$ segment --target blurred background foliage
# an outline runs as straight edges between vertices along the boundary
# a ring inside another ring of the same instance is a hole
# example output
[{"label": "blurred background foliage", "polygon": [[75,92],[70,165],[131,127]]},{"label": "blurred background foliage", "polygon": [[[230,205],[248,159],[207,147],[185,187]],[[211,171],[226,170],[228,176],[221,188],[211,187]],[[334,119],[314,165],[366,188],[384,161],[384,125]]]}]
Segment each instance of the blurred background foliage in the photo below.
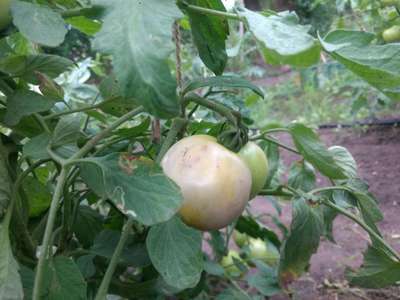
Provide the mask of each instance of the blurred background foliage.
[{"label": "blurred background foliage", "polygon": [[[298,120],[309,125],[317,126],[327,124],[350,124],[361,121],[373,122],[377,120],[395,119],[399,117],[400,102],[392,101],[335,61],[321,55],[320,64],[304,69],[298,69],[286,67],[274,67],[265,63],[261,57],[253,40],[240,23],[233,21],[230,25],[230,34],[227,44],[229,59],[225,74],[242,76],[251,80],[264,90],[266,97],[262,100],[250,92],[240,91],[231,94],[214,92],[213,99],[228,104],[227,96],[241,112],[255,120],[255,127],[265,127],[272,123],[282,123]],[[375,44],[384,44],[382,34],[386,29],[400,25],[399,13],[395,0],[277,0],[225,0],[226,9],[234,9],[234,5],[244,4],[247,8],[266,11],[272,10],[281,11],[288,10],[295,11],[303,24],[310,24],[310,31],[315,37],[324,36],[332,29],[337,28],[368,31],[376,34]],[[86,80],[85,89],[77,91],[73,84],[63,83],[64,88],[71,89],[70,94],[82,99],[86,98],[84,93],[88,92],[87,99],[97,93],[94,83],[109,72],[110,66],[108,58],[95,53],[90,48],[90,40],[85,34],[73,29],[68,34],[63,44],[56,48],[48,49],[47,52],[69,57],[83,70],[75,74],[80,74],[79,84]],[[182,61],[184,80],[213,75],[202,63],[191,40],[188,19],[181,20],[182,49]],[[194,115],[205,119],[205,111],[197,110]],[[91,76],[82,75],[90,70]],[[398,40],[400,42],[400,26]],[[171,61],[175,58],[171,54]]]}]

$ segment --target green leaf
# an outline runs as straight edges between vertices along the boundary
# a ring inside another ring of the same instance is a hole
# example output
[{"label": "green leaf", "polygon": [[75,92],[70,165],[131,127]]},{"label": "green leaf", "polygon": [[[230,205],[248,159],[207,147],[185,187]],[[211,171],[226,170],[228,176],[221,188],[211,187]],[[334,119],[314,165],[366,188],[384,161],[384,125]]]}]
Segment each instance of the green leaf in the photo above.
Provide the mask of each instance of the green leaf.
[{"label": "green leaf", "polygon": [[35,178],[31,176],[29,176],[24,179],[23,184],[23,188],[29,197],[29,217],[35,217],[40,216],[43,212],[47,210],[51,202],[52,196],[48,188]]},{"label": "green leaf", "polygon": [[123,97],[117,97],[110,100],[112,101],[107,101],[99,105],[99,109],[105,113],[118,117],[119,117],[127,113],[137,107],[138,107],[138,104],[132,99],[127,99]]},{"label": "green leaf", "polygon": [[193,80],[187,84],[184,88],[182,92],[183,95],[191,91],[195,90],[199,88],[207,87],[242,88],[250,89],[251,90],[258,95],[263,98],[264,94],[262,90],[247,80],[243,78],[235,76],[216,76],[214,77],[202,78]]},{"label": "green leaf", "polygon": [[[9,236],[9,232],[8,228],[10,215],[10,211],[6,217],[0,225],[0,243],[1,247],[0,256],[0,299],[7,299],[14,300],[23,299],[23,289],[20,276],[18,272],[19,268],[18,264],[13,256],[10,243]],[[8,188],[4,186],[4,182],[1,182],[0,193],[2,193],[4,188]]]},{"label": "green leaf", "polygon": [[366,32],[362,31],[344,30],[334,30],[327,34],[323,40],[320,37],[320,41],[326,50],[330,52],[338,50],[341,48],[349,46],[362,47],[369,45],[374,38],[376,37],[374,33]]},{"label": "green leaf", "polygon": [[[379,229],[376,225],[377,222],[383,220],[383,216],[375,200],[371,194],[356,191],[352,194],[357,200],[357,206],[362,216],[365,223],[371,228],[379,235],[382,236]],[[372,241],[374,245],[380,245],[381,243],[375,240],[374,236],[370,236]]]},{"label": "green leaf", "polygon": [[15,126],[10,126],[4,123],[4,117],[6,113],[6,109],[4,108],[0,108],[0,124],[13,130],[13,134],[14,133],[18,135],[31,138],[38,135],[43,132],[43,130],[39,123],[37,121],[33,116],[30,116],[22,118],[20,122]]},{"label": "green leaf", "polygon": [[74,144],[78,140],[81,135],[80,130],[80,126],[81,124],[79,116],[68,115],[61,118],[58,122],[53,132],[51,142],[52,146],[56,147],[68,144]]},{"label": "green leaf", "polygon": [[257,269],[257,273],[249,275],[246,279],[250,287],[253,287],[263,295],[269,297],[277,294],[283,292],[280,288],[276,272],[277,271],[266,264],[260,261],[255,261]]},{"label": "green leaf", "polygon": [[353,195],[357,198],[359,206],[360,206],[361,210],[365,212],[373,222],[378,222],[382,220],[383,220],[383,216],[374,198],[373,198],[369,195],[365,193],[355,192],[353,192]]},{"label": "green leaf", "polygon": [[216,258],[218,259],[222,258],[225,254],[225,249],[226,251],[225,244],[225,240],[222,233],[218,230],[213,230],[209,232],[211,237],[208,241],[208,242],[211,247]]},{"label": "green leaf", "polygon": [[[199,55],[205,65],[216,74],[219,75],[223,73],[227,62],[227,55],[225,42],[229,34],[229,28],[227,20],[221,17],[208,15],[189,10],[185,11],[184,9],[184,5],[181,6],[189,17],[190,26],[194,42],[199,52]],[[224,6],[220,0],[190,0],[186,3],[193,5],[221,11],[226,11]]]},{"label": "green leaf", "polygon": [[79,269],[72,259],[61,256],[56,256],[51,262],[47,261],[44,274],[45,292],[42,296],[46,299],[52,300],[69,299],[83,300],[87,299],[86,292],[86,283]]},{"label": "green leaf", "polygon": [[293,163],[289,171],[288,181],[288,185],[296,189],[300,189],[306,192],[308,192],[314,188],[315,188],[316,178],[314,172],[314,168],[308,163],[304,161],[298,161]]},{"label": "green leaf", "polygon": [[112,281],[109,290],[111,294],[118,295],[126,299],[132,298],[135,299],[156,299],[160,294],[164,294],[166,289],[166,285],[164,281],[159,277],[153,278],[145,281],[136,283],[137,282],[130,282]]},{"label": "green leaf", "polygon": [[[137,241],[133,235],[130,235],[126,243],[122,253],[120,257],[119,262],[133,267],[143,267],[147,266],[151,264],[147,251],[145,244],[142,242]],[[113,230],[105,229],[97,235],[93,244],[90,249],[90,253],[110,259],[112,256],[120,238],[121,232]]]},{"label": "green leaf", "polygon": [[93,244],[95,237],[102,231],[103,227],[103,219],[101,215],[96,211],[87,206],[80,205],[77,214],[75,222],[72,227],[72,229],[78,239],[84,247],[88,247]]},{"label": "green leaf", "polygon": [[274,176],[277,174],[279,168],[280,156],[279,151],[279,147],[275,144],[270,142],[266,142],[267,145],[265,150],[268,161],[268,173],[265,185],[266,188],[271,188]]},{"label": "green leaf", "polygon": [[67,30],[63,19],[59,13],[45,6],[21,1],[13,0],[11,6],[11,11],[14,24],[24,36],[33,42],[51,47],[55,47],[61,44],[64,40]]},{"label": "green leaf", "polygon": [[92,277],[95,273],[96,272],[96,268],[93,262],[93,260],[95,257],[95,255],[91,254],[87,255],[80,256],[77,260],[76,263],[82,274],[84,278],[88,278]]},{"label": "green leaf", "polygon": [[8,170],[8,159],[7,161],[8,156],[7,151],[3,145],[3,144],[0,137],[0,222],[5,214],[10,203],[12,192],[12,184]]},{"label": "green leaf", "polygon": [[264,240],[267,240],[274,244],[275,247],[280,248],[281,244],[279,238],[274,231],[270,229],[265,225],[248,216],[240,216],[236,224],[235,229],[242,233],[245,233],[250,236],[254,238],[260,238]]},{"label": "green leaf", "polygon": [[149,128],[151,124],[151,120],[150,117],[146,117],[139,125],[128,128],[121,128],[116,131],[115,130],[115,135],[126,138],[127,139],[137,136],[143,135]]},{"label": "green leaf", "polygon": [[[23,290],[20,276],[18,272],[19,267],[13,255],[10,240],[9,225],[12,214],[12,210],[8,208],[11,198],[12,192],[12,183],[8,169],[8,160],[7,162],[8,152],[5,148],[1,139],[0,140],[0,221],[0,243],[1,247],[0,256],[0,299],[23,299]],[[6,212],[4,218],[3,217],[4,212]]]},{"label": "green leaf", "polygon": [[323,217],[324,228],[323,232],[323,236],[333,243],[336,243],[333,233],[333,222],[337,216],[338,215],[337,211],[329,207],[325,206],[321,206],[322,213]]},{"label": "green leaf", "polygon": [[161,1],[156,0],[136,1],[125,0],[109,1],[101,0],[100,3],[107,7],[108,13],[105,18],[101,31],[96,35],[94,43],[95,49],[112,55],[114,70],[123,93],[126,98],[132,97],[146,108],[149,113],[161,118],[169,118],[175,116],[179,113],[179,106],[176,94],[176,83],[171,74],[168,63],[168,58],[172,51],[172,23],[182,15],[172,0]]},{"label": "green leaf", "polygon": [[182,289],[193,287],[199,282],[201,273],[203,269],[203,257],[201,249],[201,242],[202,238],[200,232],[185,225],[177,216],[167,222],[151,227],[146,242],[151,260],[154,266],[168,284],[174,287]]},{"label": "green leaf", "polygon": [[23,287],[24,300],[31,300],[32,298],[32,291],[33,293],[35,275],[34,271],[23,265],[21,265],[20,270],[20,274]]},{"label": "green leaf", "polygon": [[[354,73],[362,78],[371,85],[375,87],[390,96],[399,98],[400,93],[398,90],[400,86],[400,59],[398,54],[400,50],[400,44],[396,43],[391,43],[383,45],[367,45],[368,37],[361,43],[359,38],[354,38],[354,33],[348,33],[348,37],[340,39],[336,39],[331,36],[336,34],[333,32],[326,36],[322,44],[326,51],[330,52],[333,58],[341,63]],[[347,43],[343,44],[344,39]]]},{"label": "green leaf", "polygon": [[50,142],[50,137],[48,133],[43,133],[37,136],[36,136],[31,139],[24,145],[23,149],[23,153],[25,157],[29,157],[33,159],[44,159],[49,158],[49,155],[47,151],[47,148]]},{"label": "green leaf", "polygon": [[355,160],[351,153],[345,148],[341,146],[333,146],[328,149],[328,151],[332,154],[335,161],[338,166],[340,167],[347,178],[353,178],[357,177],[357,165]]},{"label": "green leaf", "polygon": [[78,30],[88,35],[93,35],[97,33],[101,28],[101,23],[98,22],[94,20],[92,20],[83,16],[78,16],[74,17],[68,18],[65,21],[73,27]]},{"label": "green leaf", "polygon": [[4,122],[9,125],[13,126],[17,125],[24,116],[28,116],[35,113],[46,111],[52,108],[55,103],[54,99],[47,98],[37,93],[27,90],[18,90],[7,99],[7,109],[6,113],[4,117]]},{"label": "green leaf", "polygon": [[319,61],[320,51],[320,46],[312,36],[308,34],[310,26],[299,25],[297,16],[292,13],[286,12],[282,12],[275,15],[267,16],[242,8],[239,12],[240,16],[244,18],[250,30],[256,39],[267,63],[276,65],[287,64],[299,67],[305,67],[313,65]]},{"label": "green leaf", "polygon": [[346,275],[351,284],[366,288],[375,288],[373,289],[383,288],[400,282],[400,262],[394,260],[384,252],[381,249],[370,246],[364,255],[364,261],[362,267],[356,271],[347,270]]},{"label": "green leaf", "polygon": [[332,179],[345,179],[346,177],[344,173],[340,167],[336,163],[333,156],[326,148],[322,143],[317,135],[309,128],[299,123],[295,123],[290,125],[289,129],[295,144],[297,148],[304,158],[308,161],[317,169],[324,175]]},{"label": "green leaf", "polygon": [[231,287],[230,287],[221,292],[215,299],[218,300],[252,300],[252,299],[246,292],[242,290],[238,290],[237,288]]},{"label": "green leaf", "polygon": [[39,83],[37,76],[37,72],[43,73],[52,78],[54,78],[66,71],[73,66],[73,62],[66,58],[54,55],[42,54],[37,55],[29,55],[11,56],[7,58],[0,60],[0,70],[13,76],[20,77],[29,82],[37,84]]},{"label": "green leaf", "polygon": [[125,214],[135,218],[145,225],[151,225],[166,221],[172,217],[180,207],[182,200],[182,196],[177,185],[164,174],[159,166],[147,159],[143,159],[129,155],[125,153],[115,153],[104,157],[88,158],[81,160],[81,176],[91,189],[100,196],[107,196],[115,205],[120,210]]},{"label": "green leaf", "polygon": [[224,268],[219,264],[216,262],[208,260],[207,259],[204,263],[204,271],[209,274],[222,277],[224,276],[225,272]]},{"label": "green leaf", "polygon": [[310,258],[318,249],[320,238],[323,232],[323,221],[320,210],[309,205],[305,199],[301,198],[293,199],[293,213],[292,222],[290,228],[290,233],[285,241],[282,249],[278,277],[283,286],[287,286],[292,281],[300,276],[305,270],[309,263]]}]

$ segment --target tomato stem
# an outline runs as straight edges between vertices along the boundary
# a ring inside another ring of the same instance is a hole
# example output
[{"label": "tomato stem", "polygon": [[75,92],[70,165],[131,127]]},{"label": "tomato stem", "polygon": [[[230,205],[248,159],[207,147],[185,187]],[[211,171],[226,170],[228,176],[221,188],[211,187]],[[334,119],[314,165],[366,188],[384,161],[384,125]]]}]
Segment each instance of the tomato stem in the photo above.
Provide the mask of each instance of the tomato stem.
[{"label": "tomato stem", "polygon": [[263,139],[265,135],[273,133],[288,132],[290,131],[286,128],[280,127],[278,128],[274,128],[263,131],[260,133],[251,137],[251,140],[254,140]]},{"label": "tomato stem", "polygon": [[[49,211],[42,244],[42,249],[40,254],[36,272],[32,300],[39,300],[41,295],[42,282],[43,278],[43,273],[46,260],[52,255],[48,253],[52,246],[50,243],[53,232],[54,225],[60,201],[63,195],[63,190],[68,178],[69,168],[70,165],[75,164],[75,160],[79,159],[85,155],[100,141],[109,135],[115,129],[130,119],[144,111],[143,107],[141,106],[133,110],[122,116],[112,123],[106,128],[100,132],[91,139],[77,152],[70,158],[66,160],[61,159],[57,156],[51,157],[61,165],[61,170],[57,180],[55,191],[53,195]],[[50,154],[55,154],[49,149],[48,149]]]},{"label": "tomato stem", "polygon": [[101,300],[105,299],[107,294],[110,283],[113,275],[118,264],[119,259],[130,233],[133,220],[129,216],[122,230],[121,236],[113,254],[110,261],[97,293],[95,300]]},{"label": "tomato stem", "polygon": [[185,102],[193,102],[197,104],[205,107],[211,110],[216,112],[226,118],[232,125],[237,126],[238,122],[237,117],[238,117],[237,112],[235,112],[229,108],[221,104],[199,96],[193,93],[189,93],[184,99]]},{"label": "tomato stem", "polygon": [[203,14],[217,16],[226,18],[236,20],[242,21],[243,20],[238,14],[234,13],[230,13],[222,11],[216,10],[211,9],[194,5],[189,4],[184,1],[178,1],[183,4],[184,8],[191,11],[201,13]]},{"label": "tomato stem", "polygon": [[161,147],[160,151],[157,156],[156,161],[158,163],[160,163],[163,157],[168,150],[175,141],[176,138],[180,131],[186,126],[187,122],[185,119],[179,118],[174,118],[173,122],[166,138]]},{"label": "tomato stem", "polygon": [[274,138],[269,136],[263,136],[263,138],[262,139],[270,142],[275,144],[284,149],[296,154],[301,155],[301,153],[295,149],[282,143]]},{"label": "tomato stem", "polygon": [[107,127],[107,128],[100,132],[92,138],[77,152],[68,160],[68,163],[72,163],[73,160],[79,158],[83,157],[86,154],[101,140],[108,136],[108,135],[112,133],[112,131],[127,121],[144,111],[143,107],[140,106],[124,115],[119,118]]},{"label": "tomato stem", "polygon": [[51,248],[50,242],[57,213],[58,208],[60,203],[64,186],[68,173],[68,169],[62,166],[61,171],[59,177],[58,175],[57,183],[50,207],[43,240],[36,273],[33,292],[32,300],[39,300],[41,297],[41,292],[44,266],[48,257],[48,253],[50,246]]},{"label": "tomato stem", "polygon": [[352,220],[359,225],[366,231],[368,232],[370,236],[374,238],[377,241],[385,248],[399,261],[400,261],[400,255],[378,234],[372,229],[363,221],[353,214],[349,212],[341,207],[335,204],[327,199],[323,199],[321,204],[323,204],[334,209],[340,213]]},{"label": "tomato stem", "polygon": [[86,111],[95,109],[100,107],[106,103],[113,101],[117,98],[115,97],[113,97],[100,102],[96,104],[85,106],[79,108],[67,110],[56,113],[54,113],[49,115],[43,116],[43,119],[46,120],[55,118],[70,114],[81,112],[85,112]]}]

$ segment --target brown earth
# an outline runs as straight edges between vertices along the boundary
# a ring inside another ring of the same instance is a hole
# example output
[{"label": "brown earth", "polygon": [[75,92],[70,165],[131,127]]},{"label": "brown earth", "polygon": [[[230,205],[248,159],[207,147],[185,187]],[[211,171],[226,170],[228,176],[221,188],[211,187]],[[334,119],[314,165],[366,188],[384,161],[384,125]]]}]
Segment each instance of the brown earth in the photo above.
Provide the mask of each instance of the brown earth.
[{"label": "brown earth", "polygon": [[[350,150],[357,162],[360,176],[370,184],[370,190],[377,198],[381,209],[384,215],[384,220],[378,224],[386,240],[396,249],[400,252],[400,128],[390,127],[372,128],[366,131],[348,130],[335,131],[331,130],[320,130],[321,139],[329,146],[334,145],[342,145]],[[344,272],[347,266],[358,267],[362,261],[362,253],[366,248],[369,240],[367,234],[356,224],[340,216],[334,221],[334,235],[337,245],[326,241],[321,242],[318,252],[312,257],[310,270],[293,285],[293,294],[291,299],[308,300],[330,300],[338,299],[342,300],[365,299],[400,299],[400,287],[376,290],[367,290],[348,286],[344,276]],[[269,202],[261,197],[253,201],[252,211],[258,213],[276,213]],[[281,218],[286,225],[290,225],[291,213],[290,205],[283,203],[283,210]],[[285,164],[288,164],[297,157],[282,152]],[[274,300],[290,299],[288,296],[274,296]],[[270,219],[266,218],[264,222],[273,227]],[[289,137],[282,137],[285,142],[290,143]]]}]

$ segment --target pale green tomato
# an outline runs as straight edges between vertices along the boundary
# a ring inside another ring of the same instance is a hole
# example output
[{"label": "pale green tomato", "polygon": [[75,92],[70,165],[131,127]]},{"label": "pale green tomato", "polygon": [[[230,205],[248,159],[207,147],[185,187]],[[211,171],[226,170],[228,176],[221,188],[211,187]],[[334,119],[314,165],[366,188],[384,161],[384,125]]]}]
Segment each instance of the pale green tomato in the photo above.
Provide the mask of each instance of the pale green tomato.
[{"label": "pale green tomato", "polygon": [[239,156],[216,142],[215,138],[205,135],[194,135],[181,140],[170,148],[162,160],[161,165],[165,174],[169,177],[180,187],[184,200],[179,212],[184,222],[190,226],[202,230],[220,229],[228,225],[242,213],[249,199],[251,186],[251,174],[249,169]]},{"label": "pale green tomato", "polygon": [[262,261],[271,266],[273,266],[277,264],[279,260],[279,252],[275,247],[275,246],[260,239],[258,239],[250,238],[249,249],[249,254],[250,258],[257,259]]},{"label": "pale green tomato", "polygon": [[0,31],[4,29],[9,24],[11,20],[10,9],[10,0],[0,0]]},{"label": "pale green tomato", "polygon": [[238,247],[242,247],[246,244],[248,243],[249,239],[248,235],[244,233],[240,233],[239,231],[235,230],[234,233],[234,237],[235,243],[236,243]]},{"label": "pale green tomato", "polygon": [[237,267],[233,258],[235,258],[235,260],[238,260],[243,263],[243,261],[240,256],[238,252],[233,250],[229,250],[228,254],[222,258],[221,262],[222,268],[223,266],[225,271],[228,275],[235,276],[239,275],[243,272]]},{"label": "pale green tomato", "polygon": [[268,161],[264,151],[254,142],[248,142],[239,152],[238,154],[243,160],[249,168],[251,172],[252,176],[252,181],[251,198],[257,195],[258,192],[264,187],[268,174]]},{"label": "pale green tomato", "polygon": [[392,42],[396,42],[400,41],[400,27],[399,25],[395,25],[383,31],[382,36],[385,42],[391,43]]}]

